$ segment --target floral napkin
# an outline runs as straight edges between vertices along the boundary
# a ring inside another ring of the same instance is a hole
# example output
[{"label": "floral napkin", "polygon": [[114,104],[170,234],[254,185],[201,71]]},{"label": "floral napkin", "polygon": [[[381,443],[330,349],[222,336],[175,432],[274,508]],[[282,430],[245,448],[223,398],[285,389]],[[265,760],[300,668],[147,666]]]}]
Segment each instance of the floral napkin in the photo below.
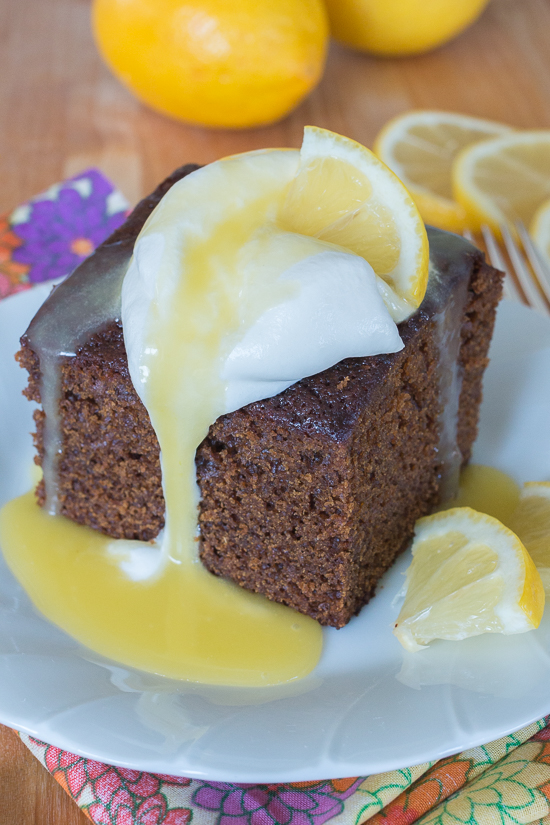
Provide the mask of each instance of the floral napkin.
[{"label": "floral napkin", "polygon": [[442,760],[371,776],[297,783],[251,784],[217,782],[154,774],[114,767],[77,756],[22,734],[23,741],[96,825],[280,825],[360,825],[368,820],[374,825],[524,825],[530,823],[550,824],[550,716],[513,734]]},{"label": "floral napkin", "polygon": [[[511,735],[442,760],[377,775],[296,783],[260,784],[233,784],[154,774],[115,767],[77,756],[22,734],[23,742],[96,825],[293,825],[360,825],[368,820],[374,825],[499,825],[550,825],[550,715]],[[90,170],[48,190],[0,219],[0,298],[68,273],[125,219],[128,207],[123,197],[99,171]]]}]

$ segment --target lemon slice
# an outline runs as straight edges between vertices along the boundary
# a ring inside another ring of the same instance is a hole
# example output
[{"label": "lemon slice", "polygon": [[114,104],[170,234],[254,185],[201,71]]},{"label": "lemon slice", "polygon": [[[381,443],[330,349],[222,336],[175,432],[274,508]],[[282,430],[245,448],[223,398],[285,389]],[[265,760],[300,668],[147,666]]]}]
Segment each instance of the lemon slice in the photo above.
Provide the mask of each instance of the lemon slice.
[{"label": "lemon slice", "polygon": [[509,127],[490,121],[442,111],[414,110],[389,121],[376,138],[374,150],[380,159],[392,169],[409,190],[424,220],[449,231],[462,232],[467,226],[467,211],[453,199],[451,166],[457,154],[469,145],[510,131]]},{"label": "lemon slice", "polygon": [[369,150],[352,140],[316,127],[306,127],[301,151],[298,172],[289,190],[278,218],[284,228],[342,246],[363,257],[370,263],[380,280],[379,288],[393,319],[398,322],[409,316],[421,303],[427,287],[429,256],[428,242],[424,224],[407,190],[394,174]]},{"label": "lemon slice", "polygon": [[525,484],[520,496],[520,501],[510,520],[510,525],[524,544],[537,568],[546,590],[550,590],[550,482],[530,482]]},{"label": "lemon slice", "polygon": [[550,199],[541,204],[537,210],[530,225],[529,230],[530,234],[538,248],[550,266]]},{"label": "lemon slice", "polygon": [[463,150],[458,156],[453,167],[453,190],[455,198],[465,208],[470,225],[475,231],[485,222],[499,235],[499,224],[521,220],[528,227],[540,205],[550,197],[550,130],[515,132],[476,144]]},{"label": "lemon slice", "polygon": [[413,561],[407,573],[405,600],[393,631],[406,650],[417,651],[434,639],[458,640],[486,633],[516,634],[530,630],[539,626],[544,606],[544,589],[535,565],[518,537],[496,519],[466,507],[453,509],[418,520],[412,549]]}]

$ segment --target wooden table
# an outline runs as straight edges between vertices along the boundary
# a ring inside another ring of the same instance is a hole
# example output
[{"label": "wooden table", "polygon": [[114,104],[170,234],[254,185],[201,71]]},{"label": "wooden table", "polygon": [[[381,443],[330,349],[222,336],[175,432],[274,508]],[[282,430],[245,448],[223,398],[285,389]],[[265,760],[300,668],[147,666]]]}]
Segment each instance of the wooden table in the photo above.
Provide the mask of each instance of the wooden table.
[{"label": "wooden table", "polygon": [[[480,20],[456,41],[427,56],[396,60],[374,59],[333,46],[322,84],[294,113],[280,124],[246,132],[208,131],[174,122],[142,107],[106,70],[93,47],[89,24],[89,0],[2,0],[0,7],[0,50],[3,58],[0,86],[0,212],[7,210],[59,180],[91,166],[99,166],[133,203],[178,165],[188,161],[204,163],[231,153],[269,146],[300,146],[303,125],[309,123],[333,129],[368,145],[388,118],[412,107],[448,109],[502,121],[521,128],[550,128],[550,0],[493,0]],[[0,825],[81,825],[88,821],[10,731],[0,726]]]}]

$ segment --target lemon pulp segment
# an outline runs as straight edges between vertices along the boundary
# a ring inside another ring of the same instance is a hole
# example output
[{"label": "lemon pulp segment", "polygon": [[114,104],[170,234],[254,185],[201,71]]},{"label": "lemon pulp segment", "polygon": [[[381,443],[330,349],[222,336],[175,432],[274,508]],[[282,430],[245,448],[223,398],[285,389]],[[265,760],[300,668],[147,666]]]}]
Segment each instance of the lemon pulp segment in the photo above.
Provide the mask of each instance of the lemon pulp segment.
[{"label": "lemon pulp segment", "polygon": [[519,503],[510,520],[510,526],[523,542],[540,574],[547,592],[550,588],[550,482],[528,482],[523,486]]},{"label": "lemon pulp segment", "polygon": [[535,565],[518,537],[496,519],[462,506],[418,520],[413,546],[413,560],[407,574],[405,599],[393,632],[407,650],[418,650],[434,639],[458,640],[484,633],[499,632],[507,634],[524,632],[539,626],[544,606],[544,589]]}]

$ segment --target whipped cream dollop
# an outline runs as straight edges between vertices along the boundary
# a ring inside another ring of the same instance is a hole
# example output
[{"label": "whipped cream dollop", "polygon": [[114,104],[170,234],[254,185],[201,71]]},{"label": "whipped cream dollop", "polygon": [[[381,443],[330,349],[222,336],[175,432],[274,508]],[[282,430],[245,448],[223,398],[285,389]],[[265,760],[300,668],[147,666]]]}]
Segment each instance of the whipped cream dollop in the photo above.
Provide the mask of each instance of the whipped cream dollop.
[{"label": "whipped cream dollop", "polygon": [[[283,232],[270,234],[268,239],[254,239],[242,264],[251,274],[246,280],[248,294],[241,294],[242,322],[238,335],[229,337],[219,364],[219,376],[225,387],[224,413],[229,413],[250,403],[274,396],[301,379],[322,371],[346,358],[369,356],[399,351],[403,346],[398,330],[382,299],[372,267],[361,257],[316,239]],[[167,236],[160,231],[139,238],[125,279],[122,294],[122,317],[130,374],[138,395],[146,405],[145,387],[149,376],[144,357],[147,353],[147,319],[157,295],[160,262],[164,254],[176,261],[182,258],[181,250],[166,248]],[[183,274],[174,266],[172,290]],[[260,301],[258,295],[263,289],[266,293]]]}]

